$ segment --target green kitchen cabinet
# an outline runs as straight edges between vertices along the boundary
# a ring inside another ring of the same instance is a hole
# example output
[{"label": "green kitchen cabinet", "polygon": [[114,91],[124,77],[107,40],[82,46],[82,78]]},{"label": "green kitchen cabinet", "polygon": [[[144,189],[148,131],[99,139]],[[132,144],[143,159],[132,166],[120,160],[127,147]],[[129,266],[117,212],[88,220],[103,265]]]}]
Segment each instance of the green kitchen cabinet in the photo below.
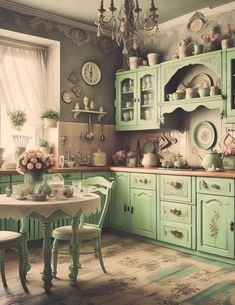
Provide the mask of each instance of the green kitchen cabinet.
[{"label": "green kitchen cabinet", "polygon": [[161,84],[160,99],[158,105],[158,114],[160,122],[164,124],[166,115],[175,111],[175,110],[180,108],[188,112],[195,110],[198,106],[203,106],[209,109],[219,109],[219,114],[223,114],[225,109],[225,100],[221,92],[213,96],[208,96],[200,97],[196,91],[194,93],[194,97],[186,99],[175,94],[176,90],[186,86],[193,88],[206,87],[217,86],[222,88],[223,84],[222,71],[222,51],[216,51],[214,52],[210,52],[195,56],[192,56],[172,61],[165,62],[160,65],[160,74]]},{"label": "green kitchen cabinet", "polygon": [[111,212],[110,216],[110,226],[116,229],[127,232],[130,232],[130,221],[129,217],[130,205],[129,206],[130,198],[130,174],[125,172],[115,172],[111,174],[113,175],[112,176],[115,180],[115,187],[112,193],[110,211]]},{"label": "green kitchen cabinet", "polygon": [[159,83],[158,78],[158,67],[147,67],[140,70],[117,72],[115,85],[116,87],[116,99],[115,103],[116,111],[116,130],[121,131],[154,129],[159,128],[157,117],[158,88]]},{"label": "green kitchen cabinet", "polygon": [[224,93],[226,97],[227,101],[227,107],[226,122],[229,123],[234,123],[235,121],[235,48],[231,48],[233,49],[227,49],[223,54],[223,64],[224,72],[223,74],[224,78],[224,82],[226,85],[224,89]]},{"label": "green kitchen cabinet", "polygon": [[131,228],[133,233],[137,235],[146,237],[156,239],[156,190],[146,190],[131,188],[130,212],[131,214]]},{"label": "green kitchen cabinet", "polygon": [[112,201],[112,211],[111,226],[117,229],[135,234],[141,236],[156,239],[156,175],[149,174],[116,172],[114,175],[115,183],[114,197]]},{"label": "green kitchen cabinet", "polygon": [[235,206],[234,195],[234,179],[201,177],[197,179],[197,225],[198,229],[197,236],[197,249],[200,251],[234,259],[234,210]]},{"label": "green kitchen cabinet", "polygon": [[196,249],[196,207],[195,178],[188,176],[158,175],[158,200],[157,223],[157,239],[161,241],[191,249]]}]

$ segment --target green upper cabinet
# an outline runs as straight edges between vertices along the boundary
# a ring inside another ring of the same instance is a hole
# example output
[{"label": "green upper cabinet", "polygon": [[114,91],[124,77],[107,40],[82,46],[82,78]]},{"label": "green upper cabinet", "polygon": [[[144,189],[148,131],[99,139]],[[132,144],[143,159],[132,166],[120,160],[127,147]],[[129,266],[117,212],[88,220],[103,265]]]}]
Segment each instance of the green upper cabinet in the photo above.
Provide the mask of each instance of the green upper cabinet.
[{"label": "green upper cabinet", "polygon": [[159,128],[157,117],[158,86],[159,84],[158,77],[158,67],[149,68],[149,67],[140,70],[120,72],[116,74],[116,99],[115,103],[116,111],[116,130],[124,131],[133,130],[142,130]]},{"label": "green upper cabinet", "polygon": [[224,81],[225,93],[227,100],[227,109],[226,121],[229,123],[234,123],[235,121],[235,48],[234,48],[226,50],[227,51],[223,53],[223,67],[224,71],[223,75],[224,77]]},{"label": "green upper cabinet", "polygon": [[[215,95],[210,96],[210,88],[216,86],[221,89],[222,77],[222,51],[216,51],[195,56],[192,56],[181,59],[169,61],[161,64],[160,70],[161,80],[161,89],[158,113],[160,122],[164,124],[165,120],[164,115],[172,112],[178,108],[180,108],[186,111],[192,111],[201,105],[210,109],[218,108],[221,115],[224,111],[224,101],[220,90]],[[175,94],[176,90],[183,86],[190,88],[194,88],[192,97],[185,96],[185,94]],[[197,89],[201,87],[207,87],[205,96],[199,95]]]}]

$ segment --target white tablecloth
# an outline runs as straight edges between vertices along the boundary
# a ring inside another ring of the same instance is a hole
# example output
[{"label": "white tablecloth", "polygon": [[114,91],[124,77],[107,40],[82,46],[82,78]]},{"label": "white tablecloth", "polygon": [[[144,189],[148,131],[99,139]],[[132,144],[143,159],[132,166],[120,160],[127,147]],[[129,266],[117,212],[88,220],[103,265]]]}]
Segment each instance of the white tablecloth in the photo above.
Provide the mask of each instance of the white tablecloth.
[{"label": "white tablecloth", "polygon": [[46,218],[50,217],[55,211],[60,210],[65,213],[72,217],[78,214],[79,210],[85,215],[89,215],[101,209],[100,202],[100,197],[95,194],[81,195],[83,194],[74,197],[62,200],[50,199],[46,201],[33,201],[28,199],[26,200],[18,200],[13,197],[6,197],[6,195],[0,195],[0,218],[9,218],[20,219],[25,217],[29,217],[33,213],[35,213]]}]

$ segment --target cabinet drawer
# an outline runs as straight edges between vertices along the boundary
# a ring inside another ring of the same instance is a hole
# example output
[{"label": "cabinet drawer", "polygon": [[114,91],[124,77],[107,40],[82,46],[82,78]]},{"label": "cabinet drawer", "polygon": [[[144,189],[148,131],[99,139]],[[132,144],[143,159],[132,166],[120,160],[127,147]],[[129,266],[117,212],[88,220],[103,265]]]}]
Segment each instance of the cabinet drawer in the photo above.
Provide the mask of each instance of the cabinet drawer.
[{"label": "cabinet drawer", "polygon": [[197,192],[200,193],[211,194],[215,195],[219,195],[234,196],[234,181],[233,179],[219,178],[209,178],[204,177],[200,178],[197,178]]},{"label": "cabinet drawer", "polygon": [[131,173],[131,187],[134,188],[139,188],[143,189],[156,190],[156,175],[152,174],[142,174],[138,173],[138,174],[133,173],[132,175]]},{"label": "cabinet drawer", "polygon": [[191,224],[192,222],[192,207],[191,205],[169,202],[160,201],[160,216],[161,220],[170,221],[175,221],[181,223]]},{"label": "cabinet drawer", "polygon": [[191,177],[172,176],[164,175],[160,175],[160,198],[165,200],[184,202],[189,202],[189,204],[192,200],[192,186]]},{"label": "cabinet drawer", "polygon": [[192,230],[191,225],[182,224],[174,223],[169,223],[162,221],[161,220],[160,227],[160,235],[158,239],[162,241],[181,246],[188,248],[192,248]]}]

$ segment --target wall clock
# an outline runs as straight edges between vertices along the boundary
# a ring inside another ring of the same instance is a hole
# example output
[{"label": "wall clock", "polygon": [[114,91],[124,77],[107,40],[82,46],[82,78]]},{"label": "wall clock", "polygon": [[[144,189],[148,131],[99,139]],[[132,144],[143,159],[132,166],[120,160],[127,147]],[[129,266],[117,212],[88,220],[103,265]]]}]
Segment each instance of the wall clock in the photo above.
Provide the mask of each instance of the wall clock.
[{"label": "wall clock", "polygon": [[93,62],[87,62],[83,65],[82,70],[82,76],[85,82],[90,85],[94,85],[98,84],[101,78],[101,72],[99,66]]},{"label": "wall clock", "polygon": [[62,95],[62,100],[66,103],[68,104],[72,102],[72,98],[75,96],[74,92],[70,91],[65,91]]}]

